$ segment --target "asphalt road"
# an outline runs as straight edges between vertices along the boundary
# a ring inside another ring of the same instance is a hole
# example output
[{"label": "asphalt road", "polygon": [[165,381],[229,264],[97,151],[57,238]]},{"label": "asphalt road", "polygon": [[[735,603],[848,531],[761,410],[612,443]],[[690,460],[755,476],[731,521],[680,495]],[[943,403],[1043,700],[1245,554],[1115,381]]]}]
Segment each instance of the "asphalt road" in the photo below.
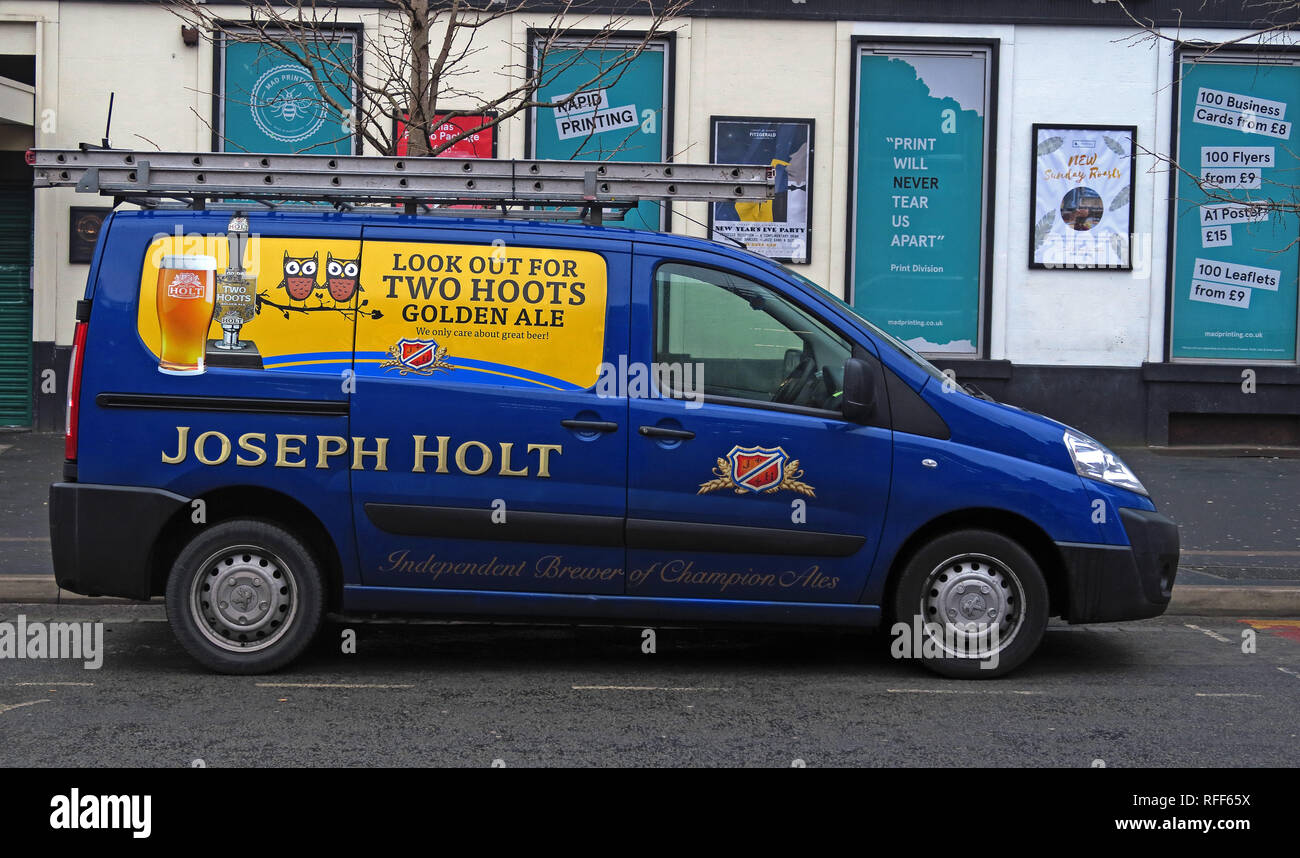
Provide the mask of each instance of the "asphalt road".
[{"label": "asphalt road", "polygon": [[[1300,765],[1300,621],[1259,629],[1255,654],[1242,653],[1242,620],[1173,618],[1104,626],[1052,626],[1037,657],[1004,680],[963,682],[942,679],[888,656],[883,641],[854,634],[658,630],[656,654],[643,654],[640,630],[447,625],[356,624],[357,654],[341,654],[342,626],[330,626],[313,652],[292,669],[269,677],[220,677],[201,671],[178,649],[156,606],[95,606],[107,622],[104,665],[95,671],[69,661],[0,660],[0,766],[191,766],[396,766],[635,766],[869,766],[1091,766],[1293,766]],[[91,607],[4,605],[0,620],[91,617]]]}]

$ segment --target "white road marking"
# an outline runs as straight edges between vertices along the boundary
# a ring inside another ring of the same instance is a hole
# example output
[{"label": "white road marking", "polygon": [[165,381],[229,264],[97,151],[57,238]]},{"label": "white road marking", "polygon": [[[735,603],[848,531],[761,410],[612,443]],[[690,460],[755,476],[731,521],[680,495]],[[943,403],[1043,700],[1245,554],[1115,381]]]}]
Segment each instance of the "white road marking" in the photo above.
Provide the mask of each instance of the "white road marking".
[{"label": "white road marking", "polygon": [[255,686],[266,688],[294,688],[317,689],[403,689],[416,687],[412,684],[380,684],[358,683],[272,683],[258,682]]},{"label": "white road marking", "polygon": [[989,689],[985,690],[963,689],[901,689],[891,688],[886,689],[887,693],[914,693],[937,694],[987,694],[992,695],[1011,694],[1028,696],[1035,695],[1040,695],[1044,692],[1021,690],[1011,690]]},{"label": "white road marking", "polygon": [[1263,697],[1263,695],[1250,693],[1196,693],[1196,696],[1201,697],[1241,697],[1256,698]]},{"label": "white road marking", "polygon": [[14,709],[40,704],[40,703],[51,702],[47,698],[38,700],[22,702],[14,704],[0,704],[0,715]]},{"label": "white road marking", "polygon": [[1300,678],[1300,672],[1283,667],[1278,667],[1278,670],[1293,676]]},{"label": "white road marking", "polygon": [[1232,643],[1231,639],[1222,635],[1217,632],[1191,624],[1184,624],[1186,628],[1198,631],[1219,642]]},{"label": "white road marking", "polygon": [[41,687],[58,686],[70,686],[83,687],[94,686],[95,682],[19,682],[11,684],[18,687],[33,686]]},{"label": "white road marking", "polygon": [[582,685],[573,685],[571,690],[598,691],[654,691],[687,692],[697,691],[708,692],[716,692],[729,691],[730,689],[718,687],[672,687],[650,686],[631,686],[597,685],[586,686]]},{"label": "white road marking", "polygon": [[1182,551],[1180,556],[1197,555],[1231,557],[1300,557],[1300,551],[1294,550],[1189,550]]}]

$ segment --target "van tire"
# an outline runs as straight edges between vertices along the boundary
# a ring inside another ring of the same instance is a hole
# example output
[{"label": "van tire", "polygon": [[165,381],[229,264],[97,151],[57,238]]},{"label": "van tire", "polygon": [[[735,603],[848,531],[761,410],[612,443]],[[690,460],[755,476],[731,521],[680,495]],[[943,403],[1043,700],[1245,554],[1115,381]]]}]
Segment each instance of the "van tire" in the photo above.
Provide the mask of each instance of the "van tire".
[{"label": "van tire", "polygon": [[[909,645],[902,645],[897,635],[890,634],[891,652],[910,655],[938,674],[953,678],[984,679],[1005,675],[1020,665],[1036,650],[1044,634],[1049,616],[1049,595],[1042,572],[1032,556],[1017,542],[996,532],[972,529],[947,533],[922,546],[907,562],[894,593],[892,615],[894,622],[907,624]],[[921,641],[936,644],[912,654],[917,635],[911,630],[917,616],[925,623]],[[982,623],[983,629],[962,631],[959,624]],[[938,636],[932,635],[933,624],[943,624]]]},{"label": "van tire", "polygon": [[213,671],[229,674],[257,674],[273,671],[294,661],[310,644],[320,627],[324,610],[324,585],[320,565],[302,542],[278,525],[260,519],[236,519],[206,527],[181,550],[170,571],[165,594],[167,615],[175,637],[191,656]]}]

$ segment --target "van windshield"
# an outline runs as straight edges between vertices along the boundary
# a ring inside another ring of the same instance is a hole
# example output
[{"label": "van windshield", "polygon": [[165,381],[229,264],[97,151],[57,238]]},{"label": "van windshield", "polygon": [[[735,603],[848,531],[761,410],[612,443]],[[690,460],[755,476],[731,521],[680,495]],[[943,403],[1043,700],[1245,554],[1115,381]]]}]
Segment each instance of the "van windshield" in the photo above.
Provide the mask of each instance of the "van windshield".
[{"label": "van windshield", "polygon": [[829,298],[860,320],[876,335],[887,342],[917,366],[941,382],[948,378],[940,370],[902,341],[875,325],[860,314],[856,309],[833,293],[781,263],[777,263],[785,272],[798,281],[815,288],[823,295]]}]

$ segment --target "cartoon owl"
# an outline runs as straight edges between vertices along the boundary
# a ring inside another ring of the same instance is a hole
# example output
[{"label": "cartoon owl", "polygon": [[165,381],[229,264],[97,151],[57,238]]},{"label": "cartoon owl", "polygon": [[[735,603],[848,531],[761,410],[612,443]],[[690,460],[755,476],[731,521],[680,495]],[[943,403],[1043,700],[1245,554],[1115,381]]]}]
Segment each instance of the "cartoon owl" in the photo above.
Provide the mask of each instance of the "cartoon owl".
[{"label": "cartoon owl", "polygon": [[359,270],[360,259],[343,260],[334,258],[327,252],[326,283],[331,297],[338,302],[346,302],[351,298],[355,291],[364,291],[357,281]]},{"label": "cartoon owl", "polygon": [[318,268],[318,252],[314,253],[312,257],[290,257],[286,249],[283,262],[283,279],[280,286],[287,289],[290,296],[296,300],[306,300],[312,293],[316,287],[316,275]]}]

